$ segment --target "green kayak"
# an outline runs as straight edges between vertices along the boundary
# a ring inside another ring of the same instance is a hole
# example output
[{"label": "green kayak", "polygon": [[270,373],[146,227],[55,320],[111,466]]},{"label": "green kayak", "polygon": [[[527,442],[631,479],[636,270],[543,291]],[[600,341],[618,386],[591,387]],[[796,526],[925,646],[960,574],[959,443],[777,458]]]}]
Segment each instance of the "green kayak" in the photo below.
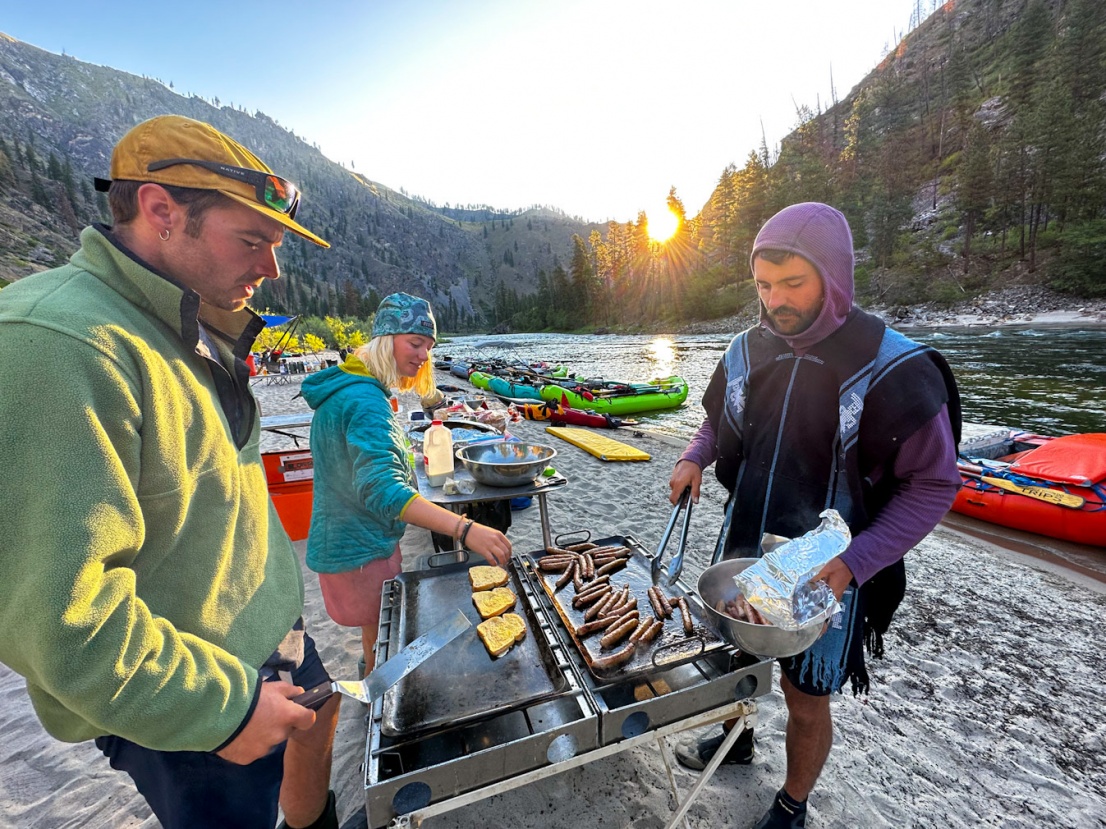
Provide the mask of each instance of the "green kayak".
[{"label": "green kayak", "polygon": [[618,385],[608,389],[588,389],[585,385],[572,389],[553,384],[543,386],[539,390],[541,398],[548,401],[565,402],[573,409],[588,409],[597,413],[621,416],[680,407],[686,400],[689,387],[683,378],[676,376],[651,380],[646,383]]}]

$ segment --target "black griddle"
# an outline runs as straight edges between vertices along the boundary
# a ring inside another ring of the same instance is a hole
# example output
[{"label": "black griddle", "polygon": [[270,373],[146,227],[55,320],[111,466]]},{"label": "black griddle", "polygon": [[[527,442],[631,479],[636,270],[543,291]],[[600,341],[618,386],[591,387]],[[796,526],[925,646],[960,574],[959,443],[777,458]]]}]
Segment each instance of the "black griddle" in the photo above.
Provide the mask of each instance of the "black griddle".
[{"label": "black griddle", "polygon": [[389,649],[393,654],[458,608],[471,620],[473,626],[384,694],[381,729],[388,737],[410,737],[421,733],[461,725],[560,695],[569,686],[540,630],[540,622],[526,596],[513,562],[507,568],[510,577],[507,585],[519,598],[511,612],[521,615],[527,626],[526,637],[501,656],[492,658],[478,636],[476,627],[482,620],[473,603],[468,568],[485,562],[475,557],[468,562],[414,572],[401,573],[385,587],[394,591],[392,606],[398,609],[398,620],[393,624]]},{"label": "black griddle", "polygon": [[[536,564],[548,552],[537,551],[521,556],[527,574],[541,586],[545,599],[562,621],[558,631],[581,655],[591,675],[600,682],[620,682],[626,679],[670,668],[691,661],[704,654],[729,647],[707,622],[697,602],[691,599],[687,602],[693,618],[693,632],[689,635],[684,632],[680,611],[674,610],[657,639],[639,646],[630,661],[608,670],[597,669],[594,664],[596,659],[615,653],[627,644],[627,639],[607,650],[601,649],[602,631],[582,638],[576,635],[576,627],[584,623],[585,610],[572,607],[572,600],[576,594],[571,582],[558,591],[555,586],[563,573],[541,571]],[[629,584],[631,593],[638,601],[639,619],[655,618],[646,592],[652,585],[651,556],[632,535],[609,537],[591,541],[598,546],[616,545],[629,547],[632,554],[626,566],[610,574],[610,584],[616,589]],[[670,587],[661,583],[661,588],[666,597],[687,597],[679,585]]]}]

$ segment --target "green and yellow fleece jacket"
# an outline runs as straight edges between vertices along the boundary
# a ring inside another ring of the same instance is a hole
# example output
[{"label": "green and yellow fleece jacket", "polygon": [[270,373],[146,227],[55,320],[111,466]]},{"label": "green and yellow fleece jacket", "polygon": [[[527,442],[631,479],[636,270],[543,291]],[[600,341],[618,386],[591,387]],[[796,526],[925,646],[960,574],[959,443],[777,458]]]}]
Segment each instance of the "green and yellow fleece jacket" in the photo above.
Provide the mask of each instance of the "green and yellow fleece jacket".
[{"label": "green and yellow fleece jacket", "polygon": [[[107,228],[87,228],[69,265],[21,279],[0,293],[0,454],[7,470],[0,483],[0,660],[24,677],[36,711],[49,734],[74,743],[110,733],[159,750],[215,750],[235,736],[253,711],[259,686],[258,671],[303,613],[303,583],[297,556],[271,505],[259,452],[260,422],[243,360],[263,322],[249,310],[231,314],[202,305],[198,295],[157,274],[116,243]],[[213,354],[200,336],[199,319],[219,352]]]}]

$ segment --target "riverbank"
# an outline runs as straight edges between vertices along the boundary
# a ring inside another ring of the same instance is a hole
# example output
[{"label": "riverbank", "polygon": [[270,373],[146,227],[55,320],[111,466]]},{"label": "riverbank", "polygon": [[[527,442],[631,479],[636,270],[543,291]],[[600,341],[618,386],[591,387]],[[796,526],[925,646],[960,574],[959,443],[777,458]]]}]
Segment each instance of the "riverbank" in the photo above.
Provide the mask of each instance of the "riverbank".
[{"label": "riverbank", "polygon": [[[896,329],[908,329],[1038,327],[1080,327],[1095,328],[1106,327],[1106,298],[1094,299],[1075,298],[1037,286],[1012,286],[997,292],[950,306],[931,303],[909,306],[871,306],[864,309],[879,316]],[[677,329],[678,334],[717,334],[736,333],[756,323],[759,318],[759,307],[754,303],[739,314],[716,320],[691,323]]]},{"label": "riverbank", "polygon": [[[1101,679],[1106,670],[1106,594],[1026,561],[1016,561],[988,544],[939,526],[908,555],[909,593],[887,637],[887,658],[871,662],[873,685],[869,697],[838,696],[833,703],[836,745],[811,800],[810,829],[877,829],[907,826],[923,829],[969,829],[983,825],[1017,829],[1101,826],[1106,809],[1106,721],[1087,713],[1101,710]],[[0,722],[6,738],[0,745],[0,827],[154,829],[157,825],[127,779],[112,770],[91,744],[66,745],[47,736],[35,718],[20,678],[0,665]],[[666,824],[674,808],[664,760],[669,760],[682,799],[700,777],[672,762],[670,745],[631,750],[427,821],[426,829],[549,828],[656,829]],[[607,464],[547,434],[543,423],[524,421],[510,427],[521,438],[556,446],[554,465],[570,482],[547,497],[554,533],[586,529],[598,534],[629,533],[654,549],[670,516],[666,482],[684,442],[622,429],[611,436],[649,452],[650,462]],[[749,767],[723,766],[708,783],[687,818],[691,829],[752,826],[770,801],[783,776],[785,709],[777,684],[759,699],[756,759]],[[352,820],[364,801],[362,770],[366,731],[361,707],[347,704],[340,720],[332,779],[343,820]],[[351,629],[337,627],[324,614],[316,576],[305,568],[307,622],[336,678],[352,678],[361,642]],[[710,561],[725,494],[709,475],[690,527],[685,578],[690,584]],[[537,505],[514,513],[508,534],[519,552],[542,546]],[[257,388],[265,415],[302,412],[291,385]],[[407,570],[432,548],[428,532],[410,528],[401,543]],[[459,382],[440,373],[439,382]]]}]

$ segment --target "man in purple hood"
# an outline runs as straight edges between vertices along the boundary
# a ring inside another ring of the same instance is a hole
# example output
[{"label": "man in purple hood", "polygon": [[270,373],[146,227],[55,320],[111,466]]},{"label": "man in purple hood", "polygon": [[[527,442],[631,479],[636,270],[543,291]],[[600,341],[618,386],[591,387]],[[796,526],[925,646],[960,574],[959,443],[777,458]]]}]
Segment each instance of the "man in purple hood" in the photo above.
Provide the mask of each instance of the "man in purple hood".
[{"label": "man in purple hood", "polygon": [[[851,526],[852,544],[816,576],[828,583],[844,607],[810,650],[780,660],[781,686],[788,711],[786,735],[787,772],[783,787],[755,829],[805,828],[807,799],[829,755],[833,733],[829,699],[850,680],[854,694],[868,692],[863,646],[875,657],[882,656],[882,637],[905,590],[904,555],[937,524],[951,504],[961,481],[955,464],[960,425],[960,399],[950,370],[939,352],[904,337],[853,305],[854,257],[849,223],[839,211],[823,203],[800,203],[781,210],[761,228],[749,260],[761,303],[761,323],[735,337],[716,369],[702,400],[708,416],[675,467],[669,483],[674,504],[687,486],[697,502],[703,471],[711,463],[730,496],[715,558],[758,557],[763,533],[794,538],[817,527],[822,510],[835,508]],[[675,751],[679,761],[692,768],[703,769],[720,747],[730,723],[720,733],[684,740]],[[722,762],[751,763],[753,744],[751,730],[738,737]]]}]

